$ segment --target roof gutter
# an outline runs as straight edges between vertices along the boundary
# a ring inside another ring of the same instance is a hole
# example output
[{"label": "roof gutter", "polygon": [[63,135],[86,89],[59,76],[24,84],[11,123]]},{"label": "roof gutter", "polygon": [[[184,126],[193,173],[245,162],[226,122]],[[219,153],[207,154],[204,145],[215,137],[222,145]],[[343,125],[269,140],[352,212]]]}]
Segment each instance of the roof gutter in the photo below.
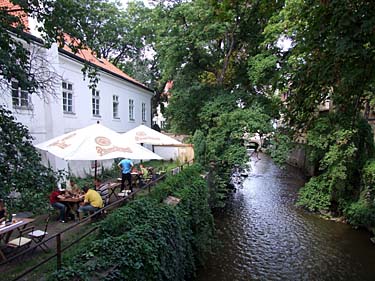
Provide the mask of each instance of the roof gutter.
[{"label": "roof gutter", "polygon": [[112,75],[116,77],[124,80],[128,82],[152,93],[154,93],[154,90],[151,89],[146,86],[128,79],[118,74],[112,72],[106,69],[88,61],[83,59],[80,57],[72,53],[61,48],[59,48],[58,51],[63,54],[69,57],[79,61],[83,63],[89,64],[91,66],[99,69],[102,71]]}]

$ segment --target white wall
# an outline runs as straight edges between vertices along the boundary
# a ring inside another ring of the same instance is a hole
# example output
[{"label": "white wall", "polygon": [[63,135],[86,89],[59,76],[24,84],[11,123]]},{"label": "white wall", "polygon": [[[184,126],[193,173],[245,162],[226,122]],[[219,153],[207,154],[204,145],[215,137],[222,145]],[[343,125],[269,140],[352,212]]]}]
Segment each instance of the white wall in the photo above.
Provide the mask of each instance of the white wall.
[{"label": "white wall", "polygon": [[[65,131],[68,132],[72,130],[92,124],[98,121],[105,126],[110,128],[120,133],[125,132],[143,123],[141,119],[141,105],[143,101],[146,105],[147,111],[145,125],[150,126],[151,122],[150,117],[152,93],[123,80],[103,72],[99,72],[99,82],[96,89],[100,94],[100,117],[96,117],[92,115],[92,104],[91,97],[92,93],[88,86],[88,82],[83,80],[83,75],[81,71],[82,64],[72,60],[72,59],[60,54],[60,73],[64,80],[68,81],[73,84],[74,100],[74,115],[68,114],[64,114]],[[112,111],[112,95],[119,95],[119,109],[120,119],[114,119]],[[128,115],[128,103],[130,98],[134,100],[135,104],[135,121],[130,121]]]}]

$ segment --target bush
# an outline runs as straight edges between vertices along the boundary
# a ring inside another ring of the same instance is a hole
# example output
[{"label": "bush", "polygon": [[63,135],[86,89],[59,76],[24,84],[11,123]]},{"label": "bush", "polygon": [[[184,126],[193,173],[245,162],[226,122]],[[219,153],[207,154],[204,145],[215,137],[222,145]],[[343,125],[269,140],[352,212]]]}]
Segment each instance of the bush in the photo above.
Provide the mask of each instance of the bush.
[{"label": "bush", "polygon": [[370,159],[366,164],[363,169],[362,174],[362,187],[366,197],[365,199],[369,201],[370,202],[374,202],[375,198],[375,159]]},{"label": "bush", "polygon": [[317,211],[324,212],[328,211],[331,204],[331,194],[329,186],[329,181],[327,181],[323,175],[317,177],[311,178],[309,182],[307,183],[300,189],[298,198],[297,205],[302,206],[311,211]]},{"label": "bush", "polygon": [[375,203],[374,199],[375,195],[375,159],[370,159],[365,165],[362,171],[362,177],[361,184],[362,190],[359,198],[357,202],[351,203],[345,210],[345,214],[349,223],[356,226],[375,227]]},{"label": "bush", "polygon": [[362,201],[358,201],[358,202],[353,203],[345,210],[345,214],[349,223],[353,225],[358,226],[375,227],[375,207],[373,204],[369,205]]}]

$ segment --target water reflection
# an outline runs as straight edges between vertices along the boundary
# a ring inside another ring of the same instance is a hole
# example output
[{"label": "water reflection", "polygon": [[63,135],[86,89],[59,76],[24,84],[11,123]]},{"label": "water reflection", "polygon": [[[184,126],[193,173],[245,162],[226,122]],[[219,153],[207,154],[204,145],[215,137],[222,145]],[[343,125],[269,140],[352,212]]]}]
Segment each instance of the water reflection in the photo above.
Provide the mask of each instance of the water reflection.
[{"label": "water reflection", "polygon": [[366,232],[356,231],[346,225],[324,220],[302,211],[295,206],[296,194],[299,188],[304,182],[301,174],[293,168],[282,170],[275,166],[267,156],[261,155],[262,160],[252,163],[252,169],[249,177],[244,180],[242,189],[238,190],[230,199],[227,207],[216,214],[215,218],[221,243],[218,247],[217,253],[210,257],[207,266],[198,272],[197,280],[201,281],[282,280],[375,280],[375,247],[369,240],[370,235]]}]

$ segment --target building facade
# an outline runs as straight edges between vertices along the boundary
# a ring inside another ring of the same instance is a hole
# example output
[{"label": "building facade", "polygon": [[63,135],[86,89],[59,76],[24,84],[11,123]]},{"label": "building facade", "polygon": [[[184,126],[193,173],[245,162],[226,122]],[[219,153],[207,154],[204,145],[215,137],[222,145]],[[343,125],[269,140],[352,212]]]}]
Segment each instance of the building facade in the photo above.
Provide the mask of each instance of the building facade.
[{"label": "building facade", "polygon": [[[83,50],[75,54],[67,48],[59,48],[55,45],[48,49],[44,48],[42,40],[30,29],[31,43],[22,42],[28,48],[33,56],[34,71],[39,73],[40,77],[48,87],[36,93],[30,94],[19,87],[16,80],[9,83],[0,79],[0,87],[3,93],[0,101],[1,105],[12,111],[17,121],[27,126],[36,144],[65,133],[99,122],[103,125],[118,132],[123,133],[141,124],[151,127],[152,118],[151,113],[151,99],[154,94],[152,90],[130,77],[106,60],[95,57],[90,50]],[[72,161],[68,162],[42,152],[43,160],[54,168],[68,170],[79,176],[92,172],[92,164],[88,161]],[[82,69],[86,65],[96,68],[98,80],[95,88],[90,87],[89,79],[83,75]]]}]

